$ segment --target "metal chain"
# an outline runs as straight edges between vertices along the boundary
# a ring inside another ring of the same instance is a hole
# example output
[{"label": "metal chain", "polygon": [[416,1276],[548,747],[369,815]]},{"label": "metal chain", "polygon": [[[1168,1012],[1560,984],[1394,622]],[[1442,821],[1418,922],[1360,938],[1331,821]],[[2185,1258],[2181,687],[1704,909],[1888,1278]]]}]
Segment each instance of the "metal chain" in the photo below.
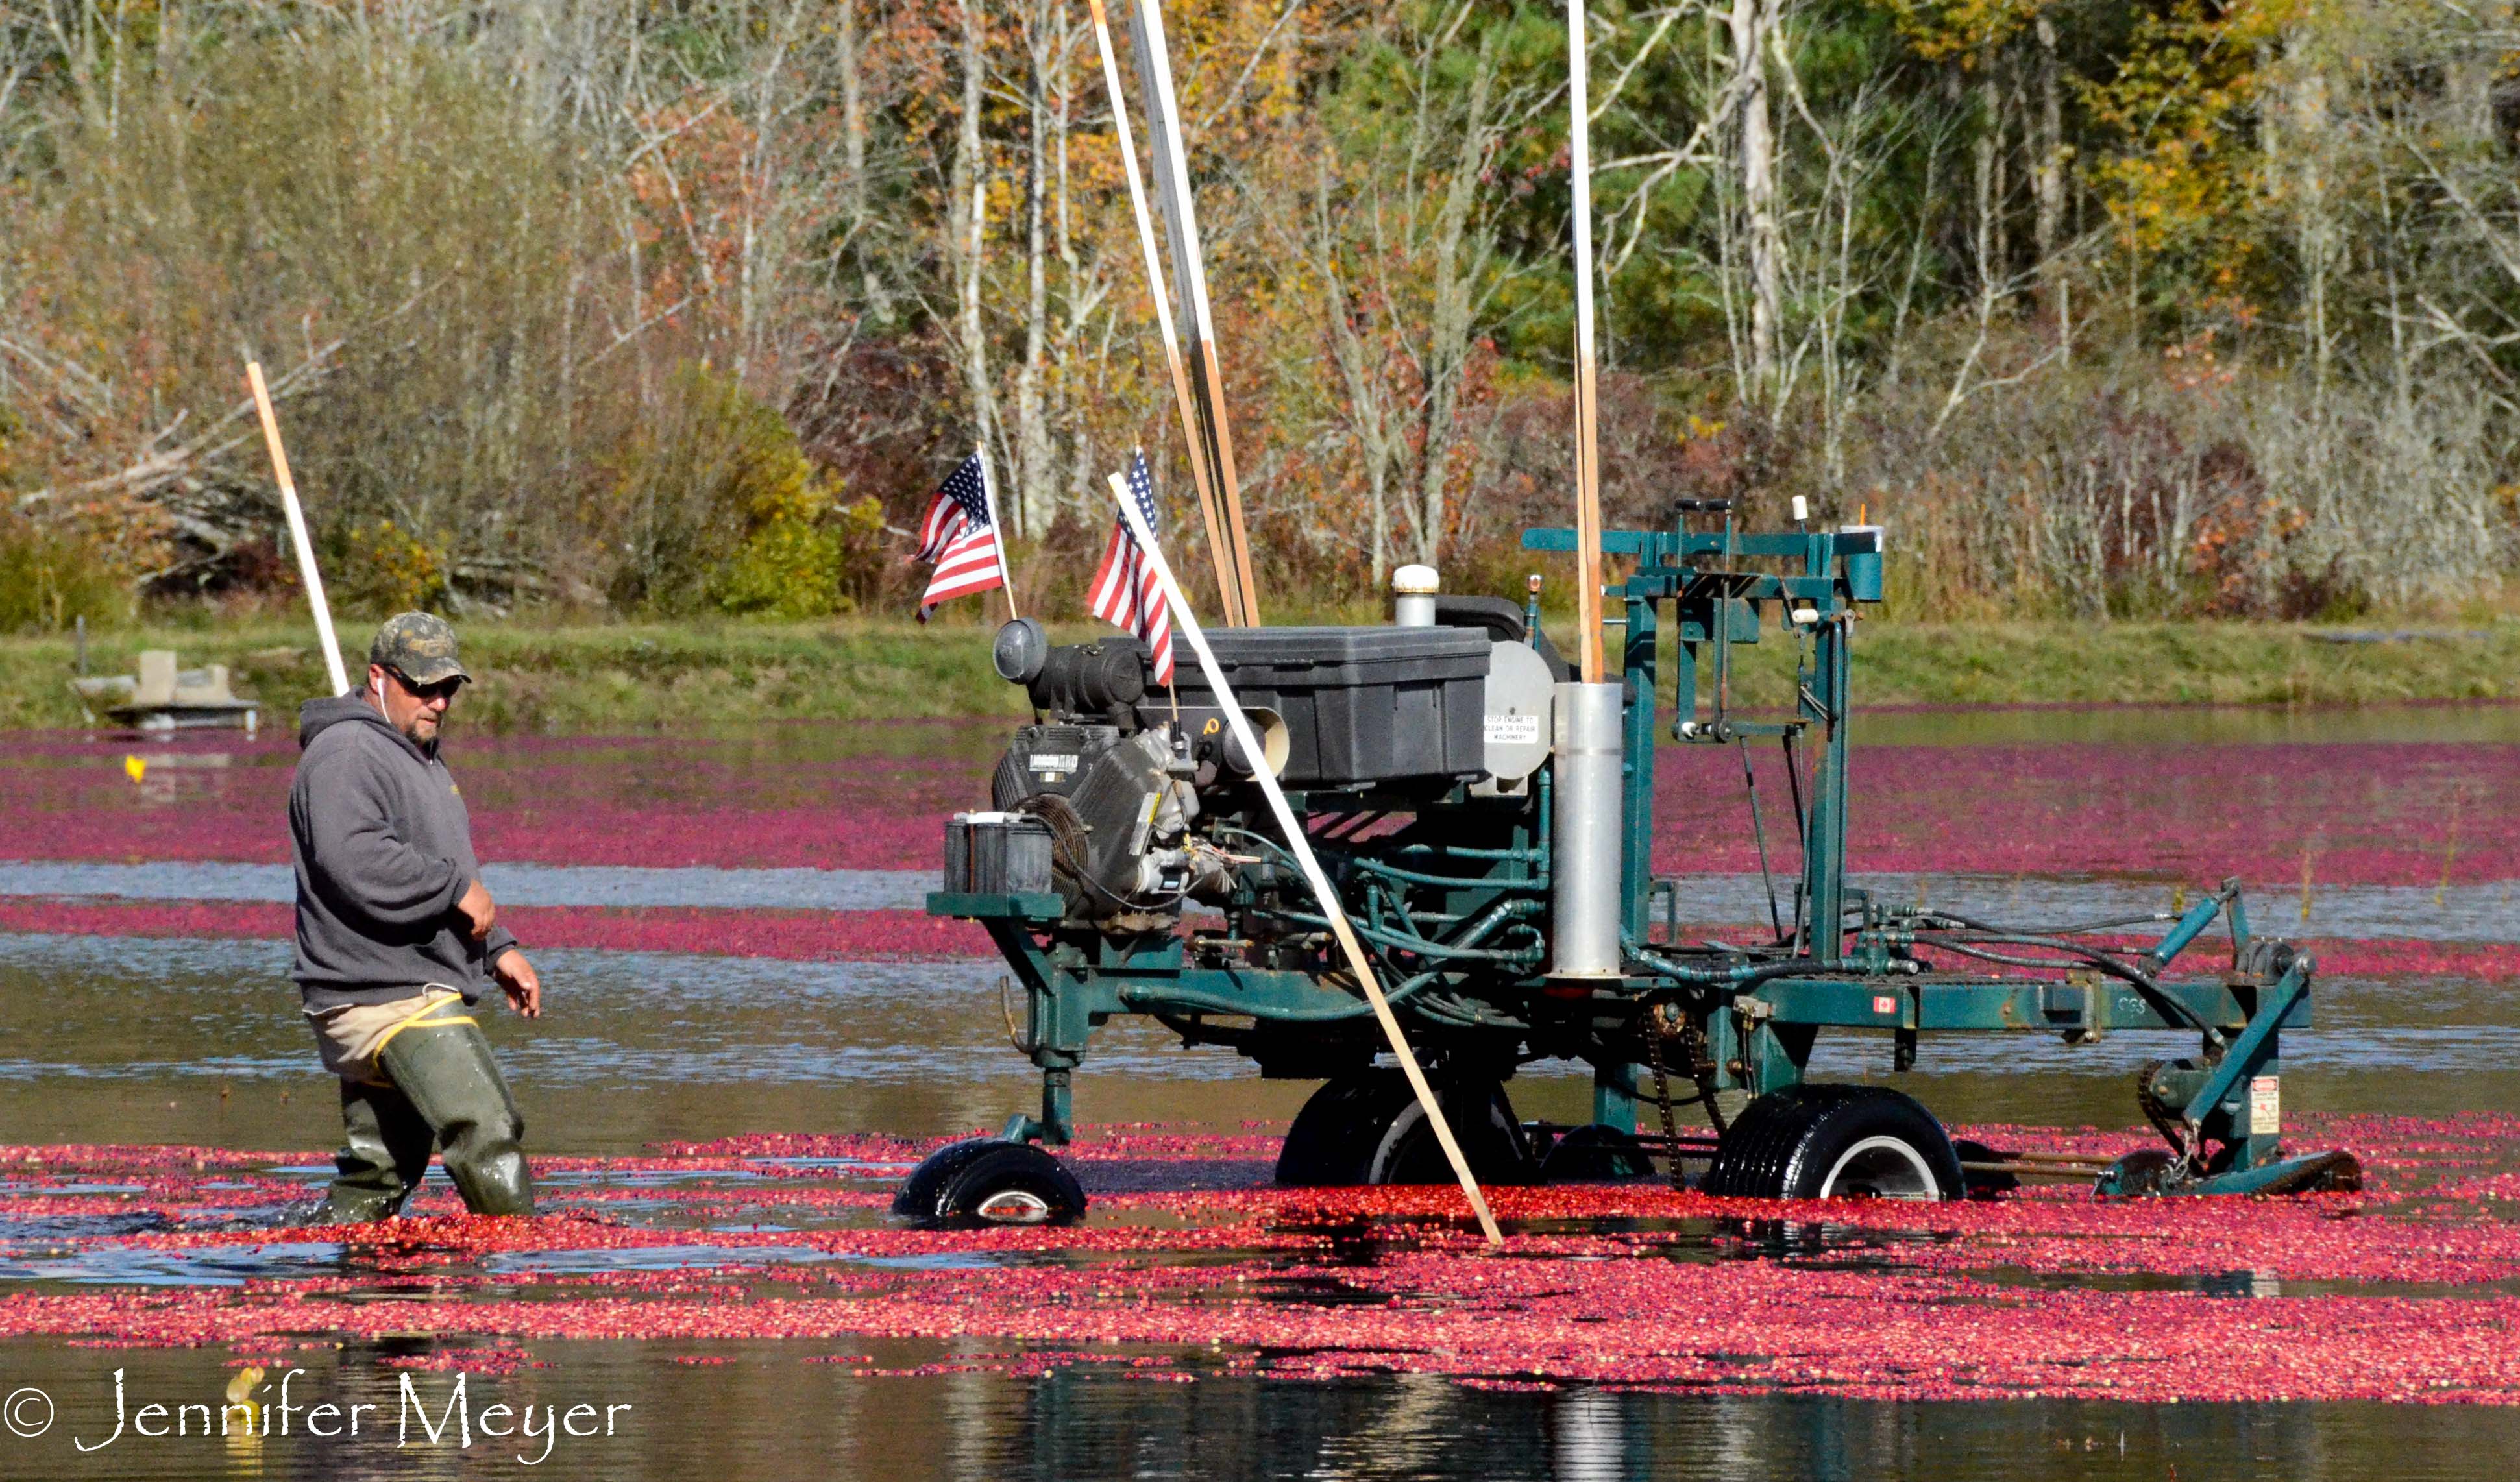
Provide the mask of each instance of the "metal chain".
[{"label": "metal chain", "polygon": [[2136,1077],[2137,1099],[2139,1110],[2171,1145],[2175,1155],[2174,1170],[2201,1172],[2203,1161],[2201,1142],[2191,1139],[2182,1108],[2175,1108],[2159,1099],[2153,1089],[2154,1076],[2174,1063],[2164,1059],[2152,1059],[2140,1066]]},{"label": "metal chain", "polygon": [[1677,1145],[1677,1132],[1663,1050],[1665,1006],[1656,1005],[1648,1011],[1645,1036],[1663,1140],[1670,1185],[1676,1190],[1685,1190],[1686,1186]]},{"label": "metal chain", "polygon": [[1684,1048],[1689,1055],[1691,1075],[1710,1125],[1720,1139],[1729,1132],[1727,1120],[1717,1098],[1716,1067],[1709,1056],[1709,1048],[1703,1032],[1694,1020],[1684,1022],[1681,1034]]}]

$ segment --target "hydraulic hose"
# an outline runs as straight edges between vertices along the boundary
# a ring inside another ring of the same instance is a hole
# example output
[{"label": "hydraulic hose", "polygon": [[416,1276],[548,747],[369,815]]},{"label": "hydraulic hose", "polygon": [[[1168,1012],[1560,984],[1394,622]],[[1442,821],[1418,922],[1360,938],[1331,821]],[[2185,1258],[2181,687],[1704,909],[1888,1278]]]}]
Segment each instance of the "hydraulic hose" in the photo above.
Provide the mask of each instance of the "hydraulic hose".
[{"label": "hydraulic hose", "polygon": [[[2010,935],[2059,936],[2161,923],[2180,920],[2177,916],[2164,912],[2087,922],[2048,926],[2016,927],[1984,921],[1944,911],[1930,910],[1918,913],[1916,920],[1946,921],[1964,929]],[[1862,910],[1861,905],[1850,909]]]},{"label": "hydraulic hose", "polygon": [[[1120,989],[1121,998],[1134,1004],[1143,995],[1149,1009],[1154,1005],[1246,1015],[1256,1012],[1252,1005],[1234,1001],[1229,997],[1174,987],[1148,991],[1131,984]],[[1361,1001],[1350,1008],[1273,1010],[1266,1016],[1274,1021],[1333,1022],[1365,1017],[1372,1013],[1372,1006]],[[1416,997],[1439,976],[1440,969],[1430,969],[1404,979],[1384,992],[1385,1002],[1395,1006]]]},{"label": "hydraulic hose", "polygon": [[1651,970],[1685,985],[1747,990],[1771,981],[1800,977],[1877,976],[1861,964],[1825,965],[1807,958],[1762,966],[1737,965],[1721,969],[1702,967],[1670,960],[1623,936],[1623,952]]},{"label": "hydraulic hose", "polygon": [[[2150,975],[2085,945],[2053,938],[1998,933],[1981,938],[1988,946],[2015,945],[2064,952],[2089,967],[2132,984],[2143,1001],[2165,1019],[2185,1022],[2218,1047],[2227,1041],[2220,1029],[2182,1003],[2167,994]],[[2052,960],[2033,960],[1994,953],[1959,942],[1919,934],[1915,944],[2003,965],[2052,968],[2069,965]]]}]

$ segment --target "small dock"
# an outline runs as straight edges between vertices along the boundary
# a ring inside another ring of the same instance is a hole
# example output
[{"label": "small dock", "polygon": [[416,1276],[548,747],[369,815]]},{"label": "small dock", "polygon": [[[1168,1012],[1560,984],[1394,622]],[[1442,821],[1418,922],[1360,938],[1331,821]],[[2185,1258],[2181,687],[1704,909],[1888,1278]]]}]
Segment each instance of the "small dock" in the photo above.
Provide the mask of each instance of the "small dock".
[{"label": "small dock", "polygon": [[137,674],[74,679],[71,684],[93,722],[99,711],[118,726],[146,733],[197,729],[242,729],[250,737],[258,732],[259,703],[233,696],[227,665],[218,664],[181,670],[175,651],[142,651]]}]

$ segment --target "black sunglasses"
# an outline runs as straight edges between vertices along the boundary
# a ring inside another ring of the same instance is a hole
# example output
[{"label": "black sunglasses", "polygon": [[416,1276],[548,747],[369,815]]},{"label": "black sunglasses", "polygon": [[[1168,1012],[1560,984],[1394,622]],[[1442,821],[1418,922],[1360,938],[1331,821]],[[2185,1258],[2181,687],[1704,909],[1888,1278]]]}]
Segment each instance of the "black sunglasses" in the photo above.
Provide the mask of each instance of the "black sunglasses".
[{"label": "black sunglasses", "polygon": [[432,684],[423,685],[415,682],[395,668],[386,669],[406,692],[421,699],[428,700],[444,698],[451,700],[465,682],[463,676],[451,677]]}]

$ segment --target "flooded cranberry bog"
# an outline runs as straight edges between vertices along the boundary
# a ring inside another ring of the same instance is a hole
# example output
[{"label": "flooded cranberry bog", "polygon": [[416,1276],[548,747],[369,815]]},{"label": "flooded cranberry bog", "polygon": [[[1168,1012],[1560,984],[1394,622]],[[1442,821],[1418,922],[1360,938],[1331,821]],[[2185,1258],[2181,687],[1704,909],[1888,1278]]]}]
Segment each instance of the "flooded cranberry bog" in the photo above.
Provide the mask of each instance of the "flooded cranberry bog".
[{"label": "flooded cranberry bog", "polygon": [[[2453,1476],[2499,1466],[2520,1431],[2520,712],[2424,707],[2335,715],[2144,711],[1935,712],[1869,717],[1856,750],[1852,858],[1876,888],[1942,902],[2145,908],[2237,873],[2258,921],[2319,954],[2319,1028],[2286,1042],[2286,1133],[2362,1157],[2365,1190],[2299,1198],[2098,1201],[2069,1182],[1961,1205],[1721,1200],[1645,1184],[1497,1189],[1508,1250],[1484,1255],[1456,1191],[1274,1188],[1274,1149],[1309,1083],[1262,1081],[1232,1056],[1115,1021],[1078,1091],[1088,1220],[1071,1230],[911,1231],[887,1216],[891,1188],[923,1151],[1018,1102],[1031,1077],[1007,1047],[994,960],[976,929],[922,916],[942,813],[975,800],[1004,731],[931,723],[609,740],[467,738],[452,746],[495,884],[553,990],[544,1021],[488,1020],[523,1104],[545,1194],[534,1221],[472,1220],[434,1179],[404,1223],[361,1231],[301,1228],[338,1124],[287,986],[286,743],[13,736],[0,756],[0,1417],[42,1434],[0,1436],[5,1475],[344,1473],[404,1466],[573,1475],[1251,1476]],[[2179,1037],[2127,1031],[2094,1046],[1930,1040],[1909,1081],[1963,1134],[2014,1151],[2113,1155],[2152,1136],[2127,1125],[2127,1078]],[[1730,755],[1664,770],[1665,817],[1730,840],[1742,796]],[[1755,918],[1756,859],[1716,855],[1688,911],[1713,927]],[[1543,1065],[1512,1083],[1523,1115],[1581,1121],[1589,1081]],[[1888,1040],[1822,1041],[1832,1080],[1890,1080]],[[202,1435],[232,1388],[289,1433]]]}]

